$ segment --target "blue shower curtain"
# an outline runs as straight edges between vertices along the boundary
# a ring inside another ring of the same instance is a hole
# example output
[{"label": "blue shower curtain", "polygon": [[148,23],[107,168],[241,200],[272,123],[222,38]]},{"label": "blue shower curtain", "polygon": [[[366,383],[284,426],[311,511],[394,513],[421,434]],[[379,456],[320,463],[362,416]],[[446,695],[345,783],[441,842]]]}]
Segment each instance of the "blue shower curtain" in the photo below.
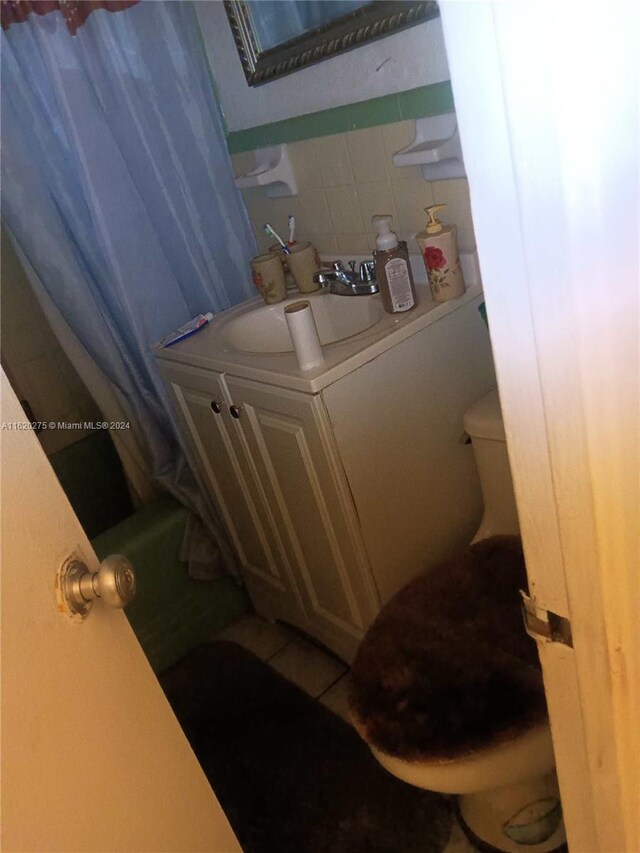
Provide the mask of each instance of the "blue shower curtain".
[{"label": "blue shower curtain", "polygon": [[59,12],[32,17],[2,33],[2,216],[21,252],[79,340],[126,400],[130,416],[144,431],[148,464],[156,482],[212,520],[210,512],[184,459],[150,345],[199,312],[219,311],[253,295],[247,267],[256,245],[233,175],[192,2],[143,2],[123,12],[95,11],[73,38]]}]

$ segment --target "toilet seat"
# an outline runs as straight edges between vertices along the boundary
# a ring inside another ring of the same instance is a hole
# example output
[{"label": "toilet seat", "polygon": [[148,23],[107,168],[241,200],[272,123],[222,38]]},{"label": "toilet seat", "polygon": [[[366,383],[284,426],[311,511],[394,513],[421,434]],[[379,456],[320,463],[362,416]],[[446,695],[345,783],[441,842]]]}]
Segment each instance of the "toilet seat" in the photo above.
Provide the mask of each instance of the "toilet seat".
[{"label": "toilet seat", "polygon": [[470,546],[463,554],[411,582],[385,605],[362,642],[352,668],[351,712],[354,723],[383,765],[400,760],[407,765],[401,772],[412,775],[413,764],[443,769],[448,761],[475,763],[473,756],[493,750],[507,752],[524,737],[539,738],[550,747],[546,718],[546,705],[537,648],[524,631],[519,608],[519,589],[526,587],[526,575],[519,537],[503,536],[488,539]]}]

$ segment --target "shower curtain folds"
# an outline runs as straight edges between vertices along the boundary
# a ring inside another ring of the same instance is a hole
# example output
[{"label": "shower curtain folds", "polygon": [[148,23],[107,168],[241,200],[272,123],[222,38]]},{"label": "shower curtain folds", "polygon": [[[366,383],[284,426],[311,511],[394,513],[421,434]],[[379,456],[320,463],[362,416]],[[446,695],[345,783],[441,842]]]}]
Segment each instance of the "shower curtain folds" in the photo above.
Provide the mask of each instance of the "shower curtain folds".
[{"label": "shower curtain folds", "polygon": [[2,32],[2,218],[27,265],[36,292],[42,287],[76,337],[113,386],[143,440],[145,461],[155,482],[202,515],[230,563],[234,562],[223,532],[186,462],[150,345],[200,312],[222,310],[253,295],[247,269],[256,244],[235,182],[192,3],[143,2],[114,15],[98,8],[72,38],[61,13],[34,15]]}]

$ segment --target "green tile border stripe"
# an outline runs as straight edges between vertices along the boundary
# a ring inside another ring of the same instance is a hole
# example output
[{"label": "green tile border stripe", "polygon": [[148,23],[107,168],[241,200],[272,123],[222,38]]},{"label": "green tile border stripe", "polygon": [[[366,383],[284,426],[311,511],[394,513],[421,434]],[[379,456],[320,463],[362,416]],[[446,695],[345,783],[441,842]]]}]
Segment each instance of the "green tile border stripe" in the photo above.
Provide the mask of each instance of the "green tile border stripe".
[{"label": "green tile border stripe", "polygon": [[227,139],[229,150],[233,154],[277,144],[307,139],[409,119],[449,112],[454,109],[453,96],[449,80],[439,83],[340,107],[333,108],[243,130],[229,133]]}]

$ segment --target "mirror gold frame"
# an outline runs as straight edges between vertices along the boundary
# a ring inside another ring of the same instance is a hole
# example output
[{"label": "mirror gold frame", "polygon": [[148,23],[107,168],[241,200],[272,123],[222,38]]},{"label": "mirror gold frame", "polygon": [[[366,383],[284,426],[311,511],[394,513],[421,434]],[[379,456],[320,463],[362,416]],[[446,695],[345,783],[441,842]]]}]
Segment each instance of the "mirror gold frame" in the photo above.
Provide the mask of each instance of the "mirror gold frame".
[{"label": "mirror gold frame", "polygon": [[224,4],[247,81],[250,86],[258,86],[339,54],[436,17],[440,14],[436,0],[375,0],[348,14],[335,19],[329,23],[266,51],[261,51],[256,34],[253,29],[247,0],[225,0]]}]

